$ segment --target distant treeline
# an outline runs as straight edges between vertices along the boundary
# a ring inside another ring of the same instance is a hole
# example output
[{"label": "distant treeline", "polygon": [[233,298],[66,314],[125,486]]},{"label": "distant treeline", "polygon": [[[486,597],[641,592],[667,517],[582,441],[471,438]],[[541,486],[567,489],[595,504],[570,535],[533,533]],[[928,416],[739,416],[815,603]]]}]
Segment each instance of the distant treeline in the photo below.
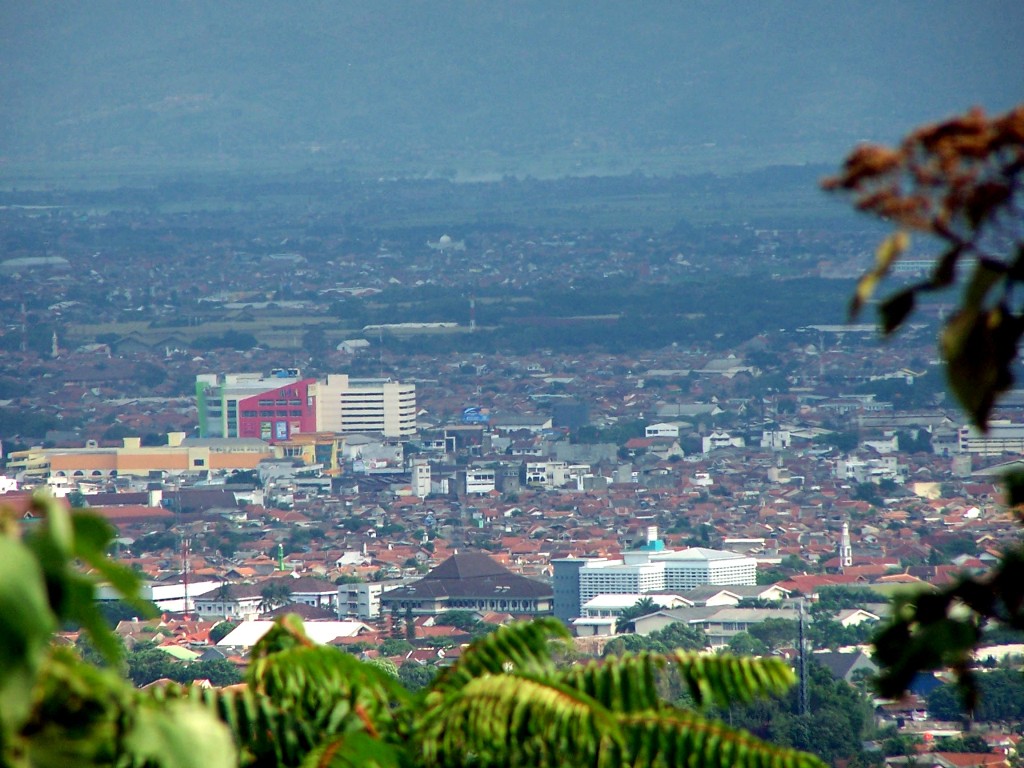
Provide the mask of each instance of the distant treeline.
[{"label": "distant treeline", "polygon": [[[719,280],[703,279],[699,282],[634,286],[606,281],[570,289],[546,289],[501,295],[495,290],[491,301],[477,300],[477,333],[387,338],[388,348],[421,353],[454,350],[488,353],[503,350],[521,354],[542,348],[558,351],[593,349],[613,353],[664,347],[672,343],[724,350],[765,332],[814,324],[842,323],[849,286],[841,281],[801,279],[770,282],[748,277],[723,278]],[[459,291],[433,288],[423,291],[393,290],[377,296],[372,305],[356,300],[337,302],[333,311],[349,328],[385,322],[457,320],[466,324],[468,316],[468,298]]]}]

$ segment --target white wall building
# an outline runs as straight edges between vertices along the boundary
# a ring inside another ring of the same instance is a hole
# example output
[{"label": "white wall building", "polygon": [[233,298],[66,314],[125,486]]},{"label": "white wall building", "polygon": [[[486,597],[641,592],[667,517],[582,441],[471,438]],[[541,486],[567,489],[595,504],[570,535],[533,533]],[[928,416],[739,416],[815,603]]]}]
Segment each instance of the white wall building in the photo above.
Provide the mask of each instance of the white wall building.
[{"label": "white wall building", "polygon": [[707,454],[714,450],[731,447],[745,447],[745,440],[741,437],[733,437],[724,431],[716,430],[707,435],[702,437],[702,453]]},{"label": "white wall building", "polygon": [[416,457],[411,461],[411,481],[413,494],[421,499],[427,497],[431,491],[431,468],[429,462],[426,458]]},{"label": "white wall building", "polygon": [[339,596],[339,614],[353,616],[366,620],[379,618],[381,614],[381,595],[385,592],[398,586],[398,583],[372,582],[360,582],[340,585],[338,590]]},{"label": "white wall building", "polygon": [[416,433],[416,404],[415,385],[397,382],[389,378],[373,379],[355,379],[343,374],[329,374],[325,380],[317,383],[317,397],[316,401],[318,430],[342,433],[376,432],[388,437],[409,437]]},{"label": "white wall building", "polygon": [[760,442],[760,447],[765,449],[774,450],[786,450],[790,448],[792,440],[792,436],[790,430],[764,430]]},{"label": "white wall building", "polygon": [[[648,548],[624,553],[622,559],[588,561],[583,567],[578,566],[579,598],[577,609],[581,615],[586,603],[599,595],[616,594],[647,594],[652,592],[679,591],[685,596],[685,591],[704,585],[756,585],[756,560],[736,553],[697,547],[676,551]],[[554,563],[556,580],[559,561]],[[556,605],[556,616],[560,607]]]},{"label": "white wall building", "polygon": [[572,480],[575,484],[578,476],[589,472],[589,465],[578,465],[571,467],[566,461],[546,460],[544,461],[528,461],[524,464],[520,479],[523,484],[529,486],[536,486],[551,489],[563,487]]},{"label": "white wall building", "polygon": [[[304,624],[304,629],[310,640],[317,644],[324,645],[340,638],[354,637],[362,633],[372,632],[373,628],[361,622],[353,621],[311,621]],[[252,647],[268,632],[274,627],[274,621],[245,620],[221,640],[217,645],[223,647]]]},{"label": "white wall building", "polygon": [[[152,602],[162,611],[180,613],[197,611],[197,602],[202,600],[220,587],[221,583],[217,581],[198,581],[190,583],[187,588],[180,582],[165,584],[148,583],[141,586],[139,593],[141,599]],[[121,592],[108,585],[100,585],[97,590],[96,600],[101,601],[116,601],[121,599]]]},{"label": "white wall building", "polygon": [[626,609],[631,607],[644,598],[649,598],[659,609],[663,608],[667,609],[692,605],[685,598],[679,595],[663,594],[646,595],[642,594],[602,594],[588,601],[582,606],[582,618],[593,618],[620,617]]},{"label": "white wall building", "polygon": [[702,585],[756,585],[756,559],[730,552],[698,547],[694,547],[679,551],[662,553],[654,556],[655,559],[666,563],[666,588],[672,590],[679,589],[683,590],[695,588]]},{"label": "white wall building", "polygon": [[610,594],[643,594],[665,589],[665,562],[651,562],[628,564],[621,560],[608,560],[603,563],[595,562],[584,565],[579,572],[579,586],[578,607],[581,614],[585,604],[599,595]]},{"label": "white wall building", "polygon": [[972,426],[962,426],[958,432],[958,451],[963,454],[973,454],[985,456],[998,456],[1004,454],[1024,454],[1024,424],[1015,424],[1005,419],[994,419],[988,422],[988,433],[983,433]]},{"label": "white wall building", "polygon": [[468,468],[465,473],[465,492],[467,495],[472,494],[487,494],[496,489],[496,470],[493,468]]},{"label": "white wall building", "polygon": [[866,459],[855,457],[844,458],[836,462],[835,475],[837,479],[851,481],[859,484],[868,483],[878,484],[884,480],[889,480],[901,484],[906,481],[907,473],[907,467],[898,463],[896,456],[889,455],[876,458]]}]

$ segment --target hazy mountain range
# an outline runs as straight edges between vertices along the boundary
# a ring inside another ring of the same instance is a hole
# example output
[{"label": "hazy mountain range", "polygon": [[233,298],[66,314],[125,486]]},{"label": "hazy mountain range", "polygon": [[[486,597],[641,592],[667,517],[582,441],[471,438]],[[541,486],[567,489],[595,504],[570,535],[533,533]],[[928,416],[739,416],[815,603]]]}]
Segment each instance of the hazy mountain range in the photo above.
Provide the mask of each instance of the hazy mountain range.
[{"label": "hazy mountain range", "polygon": [[156,171],[232,168],[266,170],[322,167],[377,174],[432,174],[467,178],[491,174],[545,175],[734,169],[784,163],[835,161],[859,139],[893,139],[915,124],[978,104],[996,112],[1024,99],[1024,3],[1014,0],[995,2],[601,2],[110,2],[45,3],[3,0],[0,14],[0,173],[144,169]]}]

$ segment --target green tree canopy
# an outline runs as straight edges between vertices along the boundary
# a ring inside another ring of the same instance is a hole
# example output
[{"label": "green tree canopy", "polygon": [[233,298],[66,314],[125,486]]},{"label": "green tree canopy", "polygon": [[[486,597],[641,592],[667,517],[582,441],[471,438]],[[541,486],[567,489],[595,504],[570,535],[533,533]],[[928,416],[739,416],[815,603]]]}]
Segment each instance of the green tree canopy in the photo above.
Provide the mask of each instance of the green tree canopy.
[{"label": "green tree canopy", "polygon": [[873,728],[871,703],[866,697],[844,681],[835,679],[825,667],[812,661],[808,666],[808,710],[801,715],[797,691],[793,690],[780,699],[765,700],[734,707],[729,712],[729,720],[775,742],[809,750],[832,764],[860,756],[861,744]]},{"label": "green tree canopy", "polygon": [[433,667],[427,666],[414,661],[406,661],[399,668],[398,673],[398,677],[400,681],[407,690],[413,693],[417,692],[427,687],[433,680],[437,673],[437,669]]},{"label": "green tree canopy", "polygon": [[[1024,722],[1024,677],[1019,670],[994,670],[977,676],[976,681],[978,692],[976,704],[973,710],[973,718],[980,722]],[[964,707],[955,684],[945,684],[932,691],[927,697],[929,713],[937,719],[958,720],[964,715]]]},{"label": "green tree canopy", "polygon": [[415,650],[415,646],[410,642],[401,638],[388,638],[383,641],[378,649],[383,656],[403,656]]},{"label": "green tree canopy", "polygon": [[729,652],[737,655],[752,656],[758,656],[766,654],[769,649],[763,642],[755,638],[747,632],[739,632],[730,639],[728,646]]},{"label": "green tree canopy", "polygon": [[770,651],[795,642],[797,637],[797,622],[790,619],[770,618],[758,624],[750,626],[748,633],[755,639],[763,643]]},{"label": "green tree canopy", "polygon": [[214,626],[210,631],[209,636],[212,643],[217,643],[225,637],[238,626],[238,622],[232,621],[222,621]]},{"label": "green tree canopy", "polygon": [[446,626],[451,626],[469,632],[473,630],[480,621],[476,613],[468,610],[451,610],[441,613],[435,620],[435,624]]},{"label": "green tree canopy", "polygon": [[291,588],[285,580],[279,579],[267,582],[260,590],[261,601],[258,607],[261,612],[267,612],[272,611],[291,602]]}]

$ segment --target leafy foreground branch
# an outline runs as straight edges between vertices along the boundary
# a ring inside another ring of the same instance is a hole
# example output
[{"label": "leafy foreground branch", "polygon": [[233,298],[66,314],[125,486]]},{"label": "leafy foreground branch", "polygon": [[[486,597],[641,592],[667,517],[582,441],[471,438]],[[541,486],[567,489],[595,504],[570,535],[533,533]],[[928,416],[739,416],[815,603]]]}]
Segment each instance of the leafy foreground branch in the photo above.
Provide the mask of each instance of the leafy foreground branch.
[{"label": "leafy foreground branch", "polygon": [[[780,694],[793,683],[793,672],[781,661],[683,653],[627,655],[577,667],[558,668],[552,653],[570,637],[564,627],[552,618],[500,628],[472,645],[424,691],[412,695],[387,674],[336,649],[311,643],[296,616],[284,616],[254,649],[245,684],[216,691],[176,686],[146,691],[135,690],[115,668],[99,668],[52,644],[53,629],[70,620],[81,624],[112,663],[118,663],[116,644],[94,614],[94,581],[78,569],[81,562],[130,596],[138,589],[135,576],[103,555],[114,533],[102,520],[86,513],[73,516],[43,498],[35,502],[42,519],[26,532],[9,514],[0,541],[0,753],[6,766],[126,765],[203,766],[603,766],[686,765],[691,767],[824,768],[813,755],[775,746],[700,714],[704,708]],[[673,671],[696,704],[690,711],[658,698],[654,675]]]},{"label": "leafy foreground branch", "polygon": [[[984,430],[999,395],[1011,387],[1024,327],[1024,109],[1023,104],[1002,115],[989,118],[978,109],[913,131],[896,147],[865,145],[850,153],[840,173],[824,182],[825,189],[850,195],[856,208],[893,224],[896,230],[878,248],[874,265],[860,279],[851,303],[851,317],[859,312],[910,247],[910,233],[922,234],[938,244],[940,249],[925,280],[901,287],[877,305],[884,334],[896,331],[913,312],[923,296],[962,283],[963,291],[958,306],[946,319],[938,341],[951,389],[977,428]],[[1024,631],[1024,548],[1019,545],[1005,553],[999,564],[983,577],[964,577],[935,594],[920,594],[896,599],[890,622],[875,639],[877,660],[882,664],[879,691],[892,697],[904,692],[919,671],[953,668],[967,709],[973,709],[976,699],[972,654],[989,622]],[[1015,508],[1024,503],[1024,473],[1007,476],[1008,503]]]},{"label": "leafy foreground branch", "polygon": [[875,265],[861,277],[850,307],[854,317],[910,246],[910,232],[931,237],[942,248],[926,279],[898,290],[878,305],[883,330],[887,335],[900,327],[923,295],[953,286],[963,271],[970,271],[959,307],[945,322],[939,342],[952,390],[977,427],[984,428],[998,395],[1013,385],[1012,367],[1024,329],[1024,300],[1019,289],[1024,282],[1024,200],[1024,108],[1024,104],[1003,115],[988,119],[979,109],[911,132],[897,147],[864,144],[849,155],[840,174],[823,182],[824,189],[851,195],[856,208],[894,224],[897,229],[878,248]]}]

